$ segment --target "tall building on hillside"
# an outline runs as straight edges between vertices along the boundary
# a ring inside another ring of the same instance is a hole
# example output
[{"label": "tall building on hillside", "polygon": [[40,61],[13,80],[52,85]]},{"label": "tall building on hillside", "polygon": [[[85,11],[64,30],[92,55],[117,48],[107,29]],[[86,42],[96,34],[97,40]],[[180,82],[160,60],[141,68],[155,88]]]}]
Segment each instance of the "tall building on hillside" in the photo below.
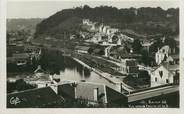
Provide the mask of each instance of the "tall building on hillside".
[{"label": "tall building on hillside", "polygon": [[87,26],[90,22],[90,20],[88,19],[83,19],[83,24],[87,24]]},{"label": "tall building on hillside", "polygon": [[110,26],[104,26],[103,29],[103,33],[106,34],[107,34],[107,30],[110,29]]},{"label": "tall building on hillside", "polygon": [[151,77],[151,87],[152,87],[168,84],[178,84],[179,82],[179,64],[174,64],[166,63],[166,62],[160,65],[153,71],[152,70]]},{"label": "tall building on hillside", "polygon": [[121,45],[121,38],[118,38],[117,45]]},{"label": "tall building on hillside", "polygon": [[99,27],[99,32],[102,33],[103,31],[103,27],[104,27],[102,23]]},{"label": "tall building on hillside", "polygon": [[171,52],[170,53],[170,49],[168,45],[163,46],[160,50],[159,48],[155,55],[155,59],[157,64],[158,65],[163,62],[163,61],[167,59],[167,58]]}]

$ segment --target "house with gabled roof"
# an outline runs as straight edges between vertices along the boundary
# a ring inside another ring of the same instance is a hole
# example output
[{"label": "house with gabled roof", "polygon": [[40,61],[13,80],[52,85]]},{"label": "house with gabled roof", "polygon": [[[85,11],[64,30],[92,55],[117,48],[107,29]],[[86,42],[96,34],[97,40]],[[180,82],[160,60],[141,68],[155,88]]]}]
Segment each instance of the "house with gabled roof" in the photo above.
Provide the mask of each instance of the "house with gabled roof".
[{"label": "house with gabled roof", "polygon": [[160,50],[159,48],[155,55],[155,58],[156,62],[158,65],[167,59],[167,58],[171,52],[171,50],[169,46],[167,45],[163,46]]},{"label": "house with gabled roof", "polygon": [[163,85],[168,84],[178,84],[179,82],[179,65],[177,64],[172,65],[172,64],[167,63],[163,63],[159,65],[155,70],[151,72],[151,87]]}]

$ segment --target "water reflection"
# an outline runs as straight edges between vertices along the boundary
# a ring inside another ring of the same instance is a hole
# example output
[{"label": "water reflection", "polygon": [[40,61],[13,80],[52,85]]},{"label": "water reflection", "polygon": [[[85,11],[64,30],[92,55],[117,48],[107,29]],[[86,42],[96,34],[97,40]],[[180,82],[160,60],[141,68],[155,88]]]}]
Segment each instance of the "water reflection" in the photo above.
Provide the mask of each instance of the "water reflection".
[{"label": "water reflection", "polygon": [[70,57],[68,57],[64,56],[60,53],[55,52],[46,50],[43,55],[42,58],[43,59],[39,62],[45,70],[55,73],[58,73],[60,76],[60,80],[69,80],[78,81],[85,80],[90,82],[101,83],[108,85],[112,87],[113,86],[114,88],[114,85],[112,83],[105,79],[101,77],[100,76],[77,62]]}]

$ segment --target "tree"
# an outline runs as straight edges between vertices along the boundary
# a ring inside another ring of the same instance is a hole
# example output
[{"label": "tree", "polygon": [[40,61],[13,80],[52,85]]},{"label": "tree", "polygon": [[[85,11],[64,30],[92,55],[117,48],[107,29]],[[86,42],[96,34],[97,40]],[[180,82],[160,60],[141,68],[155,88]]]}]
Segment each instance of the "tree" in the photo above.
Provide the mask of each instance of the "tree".
[{"label": "tree", "polygon": [[104,55],[106,53],[102,50],[100,50],[98,54],[100,55]]},{"label": "tree", "polygon": [[93,53],[93,48],[89,48],[88,53],[91,54]]},{"label": "tree", "polygon": [[[60,11],[46,19],[44,19],[41,23],[37,24],[35,35],[35,37],[47,36],[48,35],[56,36],[56,32],[58,34],[62,34],[63,31],[66,31],[70,33],[74,33],[79,29],[75,29],[81,25],[82,19],[86,18],[90,20],[90,21],[102,23],[102,21],[105,25],[109,25],[116,28],[122,29],[129,28],[127,29],[137,30],[135,31],[141,33],[145,34],[150,33],[150,34],[159,33],[164,34],[164,32],[168,33],[173,33],[172,29],[179,29],[179,9],[174,9],[164,10],[159,7],[155,8],[145,7],[147,8],[128,8],[118,9],[114,7],[110,6],[100,6],[93,8],[88,7],[90,6],[84,5],[83,7],[79,7],[75,8],[67,9]],[[166,18],[166,14],[170,14],[171,16],[170,18]],[[150,22],[154,23],[151,25],[148,23]],[[160,27],[154,27],[158,25]],[[165,27],[165,25],[168,25],[168,27]],[[62,39],[62,36],[58,37]],[[79,20],[77,21],[73,22],[75,21],[73,20]],[[164,23],[169,22],[169,24]],[[75,16],[75,19],[71,19],[74,18]],[[164,25],[163,27],[161,26]]]},{"label": "tree", "polygon": [[[164,44],[167,45],[169,45],[170,48],[173,49],[175,48],[176,50],[177,45],[175,40],[172,38],[168,38],[166,39]],[[172,51],[173,51],[173,50],[172,49]]]},{"label": "tree", "polygon": [[145,64],[146,65],[150,65],[151,64],[150,61],[151,63],[148,52],[145,50],[144,49],[141,53],[142,55],[141,62]]},{"label": "tree", "polygon": [[150,51],[151,52],[157,52],[158,48],[160,48],[164,45],[160,38],[158,39],[157,39],[155,43],[152,45],[151,44]]},{"label": "tree", "polygon": [[141,41],[137,39],[135,40],[134,41],[132,45],[133,51],[135,53],[140,53],[142,48],[142,46],[140,42]]},{"label": "tree", "polygon": [[26,83],[23,79],[20,79],[15,82],[16,90],[21,91],[29,89],[32,89],[36,87],[36,86],[31,85]]}]

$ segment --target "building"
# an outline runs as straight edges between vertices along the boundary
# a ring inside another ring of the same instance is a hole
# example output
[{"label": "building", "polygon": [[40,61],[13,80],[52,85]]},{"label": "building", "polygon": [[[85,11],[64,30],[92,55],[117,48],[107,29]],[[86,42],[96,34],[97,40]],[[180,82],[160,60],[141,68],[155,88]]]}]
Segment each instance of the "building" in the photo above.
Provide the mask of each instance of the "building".
[{"label": "building", "polygon": [[113,34],[119,31],[118,29],[114,28],[110,28],[108,29],[107,30],[107,35]]},{"label": "building", "polygon": [[104,26],[102,32],[103,30],[103,33],[107,34],[107,30],[110,29],[110,26]]},{"label": "building", "polygon": [[117,43],[117,45],[121,45],[121,38],[118,38]]},{"label": "building", "polygon": [[80,31],[79,33],[82,38],[85,39],[89,37],[89,33],[87,32],[82,32]]},{"label": "building", "polygon": [[104,54],[105,56],[106,57],[110,56],[110,49],[112,48],[111,44],[110,46],[105,47],[104,52],[106,53]]},{"label": "building", "polygon": [[99,45],[106,46],[111,45],[106,41],[98,42],[101,44]]},{"label": "building", "polygon": [[97,33],[92,37],[91,41],[94,43],[97,43],[103,40],[102,39],[103,34]]},{"label": "building", "polygon": [[143,48],[149,53],[151,45],[153,45],[154,42],[150,41],[143,41],[142,44]]},{"label": "building", "polygon": [[41,48],[37,47],[38,46],[27,45],[26,47],[25,45],[24,52],[29,54],[32,61],[33,57],[34,58],[37,60],[39,60],[42,53],[42,52]]},{"label": "building", "polygon": [[170,53],[170,49],[168,45],[163,46],[160,50],[159,48],[155,55],[155,60],[157,64],[158,65],[164,61],[166,60]]},{"label": "building", "polygon": [[127,96],[123,93],[121,93],[103,84],[94,83],[88,82],[75,82],[65,81],[67,82],[62,82],[58,84],[48,85],[50,86],[21,91],[15,93],[11,93],[7,95],[7,107],[10,108],[28,108],[55,107],[61,107],[63,106],[65,102],[63,101],[69,100],[74,102],[74,100],[83,101],[85,101],[87,104],[96,105],[98,106],[100,104],[104,106],[106,106],[109,104],[117,103],[118,102],[122,104],[127,105],[128,100]]},{"label": "building", "polygon": [[76,38],[76,35],[70,35],[70,40],[71,40]]},{"label": "building", "polygon": [[46,87],[57,83],[54,82],[56,81],[52,79],[55,79],[51,77],[53,77],[53,76],[46,73],[44,73],[46,72],[42,70],[40,66],[33,72],[36,73],[32,76],[28,76],[24,78],[24,81],[29,84],[32,85],[34,85],[38,88]]},{"label": "building", "polygon": [[15,65],[19,66],[26,65],[30,63],[31,59],[30,55],[27,53],[14,53],[12,56],[7,58],[7,63],[17,64]]},{"label": "building", "polygon": [[178,84],[179,82],[179,65],[177,64],[172,65],[168,63],[163,63],[159,65],[155,70],[151,72],[151,87],[163,85],[168,84]]},{"label": "building", "polygon": [[96,32],[96,24],[98,23],[94,22],[93,22],[88,19],[83,19],[83,25],[85,25],[90,26],[90,30],[94,31],[95,30]]},{"label": "building", "polygon": [[108,42],[111,43],[112,43],[112,39],[114,36],[114,34],[110,34],[109,36],[108,34]]},{"label": "building", "polygon": [[38,65],[37,69],[34,71],[36,77],[40,77],[45,75],[45,71],[41,68],[41,65]]},{"label": "building", "polygon": [[75,49],[76,52],[81,53],[87,54],[89,49],[90,49],[90,47],[84,46],[76,46]]},{"label": "building", "polygon": [[53,81],[51,81],[47,79],[44,79],[43,77],[39,79],[34,78],[36,79],[24,79],[24,81],[28,84],[35,86],[38,88],[47,87],[53,84]]},{"label": "building", "polygon": [[128,54],[130,53],[126,54],[128,53],[124,53],[120,55],[120,59],[122,60],[123,59],[136,59],[136,60],[141,58],[143,56],[140,54],[130,54],[132,53]]},{"label": "building", "polygon": [[176,55],[169,55],[166,61],[171,64],[179,64],[179,54],[174,54]]},{"label": "building", "polygon": [[127,55],[129,53],[126,48],[125,46],[120,46],[122,47],[117,46],[113,46],[110,50],[110,51],[109,55],[114,58],[116,59],[120,59],[121,55]]},{"label": "building", "polygon": [[96,30],[96,28],[95,23],[91,25],[91,30]]},{"label": "building", "polygon": [[120,34],[120,38],[121,36],[122,40],[132,42],[134,42],[134,38],[132,38],[126,35],[122,34]]},{"label": "building", "polygon": [[90,104],[99,104],[97,103],[106,104],[116,102],[120,100],[122,100],[122,104],[123,102],[126,103],[128,98],[121,93],[120,93],[115,90],[114,90],[103,84],[92,83],[88,82],[77,82],[73,83],[70,83],[66,84],[58,85],[58,94],[64,97],[83,100],[87,101]]},{"label": "building", "polygon": [[19,66],[23,65],[32,64],[32,63],[35,59],[36,61],[39,60],[42,53],[41,49],[35,46],[27,45],[23,46],[9,46],[9,48],[7,50],[7,60],[8,64],[15,64]]},{"label": "building", "polygon": [[138,74],[138,67],[135,59],[121,59],[121,67],[120,65],[121,69],[121,72],[124,74],[128,75],[132,75],[137,76]]},{"label": "building", "polygon": [[89,19],[83,19],[83,24],[89,25],[91,23]]},{"label": "building", "polygon": [[104,28],[103,24],[99,26],[99,32],[102,33],[103,31],[103,26]]}]

